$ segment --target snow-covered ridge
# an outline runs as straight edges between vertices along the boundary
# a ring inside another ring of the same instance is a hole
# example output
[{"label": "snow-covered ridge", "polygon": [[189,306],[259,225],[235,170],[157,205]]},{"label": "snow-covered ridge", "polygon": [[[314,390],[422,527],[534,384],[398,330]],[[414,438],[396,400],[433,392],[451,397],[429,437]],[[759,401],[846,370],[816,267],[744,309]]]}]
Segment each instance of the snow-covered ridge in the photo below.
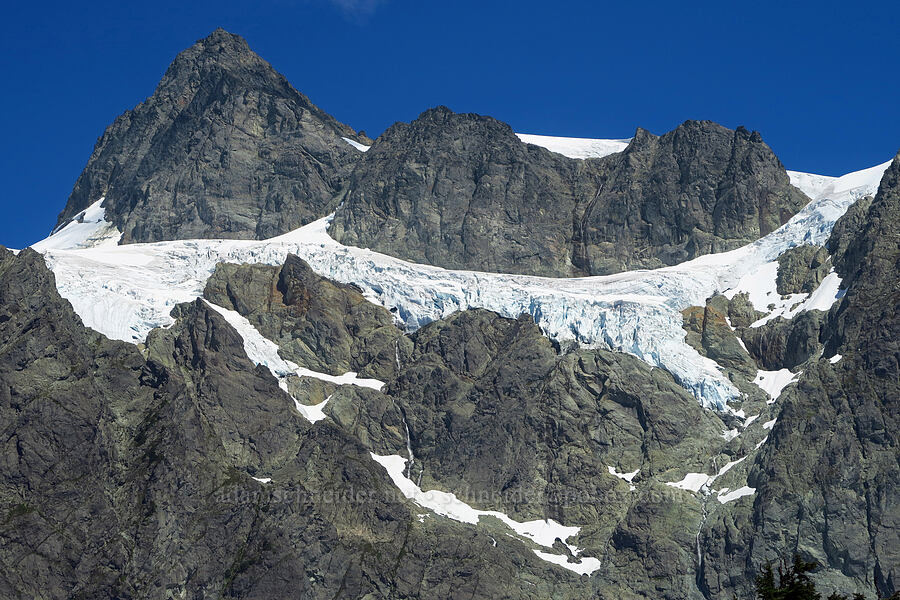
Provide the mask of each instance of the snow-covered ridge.
[{"label": "snow-covered ridge", "polygon": [[[327,235],[328,217],[270,240],[188,240],[119,246],[104,244],[82,249],[83,240],[74,245],[36,243],[54,272],[61,295],[69,300],[86,325],[112,338],[141,343],[152,328],[170,324],[173,305],[197,299],[217,262],[282,264],[290,252],[304,258],[317,273],[337,281],[357,284],[370,300],[393,309],[397,318],[409,331],[459,310],[478,307],[492,310],[512,318],[528,312],[549,337],[576,341],[587,347],[601,347],[631,353],[652,365],[667,369],[706,406],[723,410],[727,402],[739,398],[739,393],[714,362],[702,356],[685,342],[681,311],[691,305],[702,305],[710,295],[735,288],[744,276],[755,273],[790,247],[803,243],[824,244],[835,222],[856,199],[875,192],[888,163],[829,181],[817,197],[780,229],[745,247],[656,270],[627,272],[608,276],[565,279],[451,270],[412,263],[364,249],[342,246]],[[832,302],[835,298],[817,298],[817,307]]]}]

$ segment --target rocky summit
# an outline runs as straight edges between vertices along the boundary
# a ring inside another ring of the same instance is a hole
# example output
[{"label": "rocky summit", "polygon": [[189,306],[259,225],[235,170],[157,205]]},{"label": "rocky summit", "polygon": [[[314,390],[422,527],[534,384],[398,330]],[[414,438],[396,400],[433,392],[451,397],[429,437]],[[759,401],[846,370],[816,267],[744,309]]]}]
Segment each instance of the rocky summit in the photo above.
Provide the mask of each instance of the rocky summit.
[{"label": "rocky summit", "polygon": [[152,95],[141,104],[117,118],[101,136],[58,221],[60,226],[103,196],[108,218],[121,230],[123,243],[195,238],[265,238],[284,233],[329,213],[333,196],[341,189],[349,167],[361,153],[342,138],[365,142],[369,140],[321,110],[255,53],[242,38],[219,29],[178,55]]},{"label": "rocky summit", "polygon": [[792,185],[782,165],[758,133],[741,128],[734,132],[709,121],[688,121],[660,138],[640,128],[623,152],[596,159],[575,160],[520,141],[509,126],[487,116],[454,113],[443,106],[427,111],[411,124],[397,124],[383,134],[355,167],[330,231],[337,240],[406,259],[453,269],[468,269],[560,277],[609,274],[636,268],[655,268],[742,246],[778,228],[810,200]]},{"label": "rocky summit", "polygon": [[640,128],[632,139],[590,141],[520,136],[498,119],[437,107],[389,128],[374,142],[316,107],[233,34],[218,30],[178,55],[150,99],[116,119],[100,139],[50,237],[22,251],[0,250],[0,598],[88,598],[641,599],[706,600],[756,597],[756,575],[795,557],[812,565],[809,577],[823,597],[889,598],[900,586],[900,316],[900,159],[838,178],[787,172],[758,133],[692,120],[659,137]]}]

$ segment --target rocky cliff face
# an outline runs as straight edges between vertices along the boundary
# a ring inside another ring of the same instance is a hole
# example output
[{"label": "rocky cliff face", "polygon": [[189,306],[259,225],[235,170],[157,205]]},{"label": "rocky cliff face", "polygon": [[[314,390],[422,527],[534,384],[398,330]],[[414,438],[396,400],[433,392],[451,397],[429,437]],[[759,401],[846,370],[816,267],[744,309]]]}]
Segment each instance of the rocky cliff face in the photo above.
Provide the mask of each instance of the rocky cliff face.
[{"label": "rocky cliff face", "polygon": [[[760,456],[750,470],[749,483],[758,489],[750,522],[736,536],[733,523],[722,522],[712,525],[706,535],[726,539],[754,564],[760,564],[778,548],[790,548],[825,567],[818,577],[824,587],[851,591],[854,587],[868,597],[873,589],[886,598],[897,590],[900,540],[897,490],[900,485],[898,422],[900,391],[900,317],[900,296],[897,291],[900,262],[900,156],[886,172],[875,200],[863,200],[838,222],[827,246],[834,252],[833,261],[847,288],[846,295],[827,315],[820,334],[825,350],[804,362],[797,386],[788,388],[778,401],[783,407]],[[710,546],[705,563],[715,570],[732,561],[726,547],[715,550]],[[723,579],[706,573],[704,583],[714,595],[722,594]]]},{"label": "rocky cliff face", "polygon": [[606,166],[597,160],[577,161],[521,142],[508,125],[489,117],[471,114],[455,114],[443,106],[427,111],[411,124],[399,123],[384,132],[355,168],[329,233],[343,243],[365,247],[410,260],[449,268],[571,276],[581,272],[572,261],[573,220],[585,198],[593,197],[605,177]]},{"label": "rocky cliff face", "polygon": [[152,96],[114,121],[99,140],[58,221],[61,225],[104,196],[107,217],[122,231],[124,243],[195,238],[265,238],[288,231],[330,212],[332,196],[341,188],[348,169],[360,153],[341,138],[367,140],[320,109],[250,49],[242,38],[219,29],[177,56]]},{"label": "rocky cliff face", "polygon": [[250,363],[236,331],[201,300],[177,307],[174,327],[152,332],[144,355],[133,345],[109,340],[83,326],[66,301],[59,297],[40,256],[28,250],[18,257],[3,249],[0,253],[0,334],[5,343],[0,363],[0,411],[3,436],[0,469],[0,596],[49,598],[194,597],[267,598],[286,595],[307,598],[549,597],[576,597],[578,581],[539,559],[524,544],[445,519],[421,520],[360,443],[332,423],[309,424],[294,410],[292,401],[268,371]]},{"label": "rocky cliff face", "polygon": [[411,260],[451,268],[559,276],[606,274],[637,268],[654,268],[741,246],[779,227],[810,199],[790,184],[785,169],[756,132],[732,131],[708,121],[689,121],[660,138],[640,129],[624,152],[599,159],[574,160],[519,141],[508,126],[486,116],[453,113],[442,107],[425,112],[411,124],[397,124],[382,135],[354,170],[329,233],[338,240]]},{"label": "rocky cliff face", "polygon": [[615,167],[609,180],[585,208],[578,226],[579,262],[586,273],[603,274],[636,268],[652,268],[675,264],[705,254],[733,249],[753,241],[779,227],[810,200],[791,185],[783,166],[757,132],[750,132],[743,128],[733,131],[709,121],[688,121],[660,138],[640,129],[623,153],[607,158]]}]

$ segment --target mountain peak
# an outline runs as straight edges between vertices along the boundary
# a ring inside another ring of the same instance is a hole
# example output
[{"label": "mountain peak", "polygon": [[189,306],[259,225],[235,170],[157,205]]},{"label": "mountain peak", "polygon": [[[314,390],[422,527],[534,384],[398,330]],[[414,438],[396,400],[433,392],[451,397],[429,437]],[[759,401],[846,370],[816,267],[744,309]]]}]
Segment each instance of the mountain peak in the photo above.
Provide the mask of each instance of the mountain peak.
[{"label": "mountain peak", "polygon": [[178,54],[169,67],[157,88],[157,92],[165,91],[173,88],[197,88],[204,80],[220,78],[223,73],[229,73],[239,81],[252,85],[279,88],[282,94],[291,89],[285,78],[278,73],[272,66],[253,51],[242,37],[219,28]]},{"label": "mountain peak", "polygon": [[357,139],[356,132],[313,104],[252,49],[242,37],[219,28],[177,55],[150,98],[117,118],[100,139],[59,220],[61,225],[102,197],[107,217],[123,232],[123,243],[193,237],[255,238],[276,236],[324,215],[349,166],[360,154],[341,138]]},{"label": "mountain peak", "polygon": [[245,39],[239,35],[227,31],[220,27],[212,32],[206,37],[197,41],[194,45],[180,53],[183,54],[193,54],[199,51],[199,53],[214,56],[219,58],[238,55],[251,55],[261,60],[256,53],[252,51]]}]

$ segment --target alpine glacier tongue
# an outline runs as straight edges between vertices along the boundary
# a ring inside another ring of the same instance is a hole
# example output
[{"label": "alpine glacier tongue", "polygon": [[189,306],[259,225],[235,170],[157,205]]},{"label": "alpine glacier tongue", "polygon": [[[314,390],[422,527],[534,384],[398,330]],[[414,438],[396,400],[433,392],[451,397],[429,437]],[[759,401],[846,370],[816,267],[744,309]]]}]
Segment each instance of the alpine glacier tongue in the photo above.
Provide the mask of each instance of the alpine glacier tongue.
[{"label": "alpine glacier tongue", "polygon": [[50,243],[54,236],[36,245],[55,274],[60,294],[70,301],[86,325],[112,338],[141,343],[151,329],[174,322],[169,314],[175,304],[198,298],[215,265],[220,262],[282,264],[290,252],[301,257],[318,273],[337,281],[359,285],[368,298],[394,310],[398,320],[411,330],[461,309],[484,308],[512,318],[528,312],[548,336],[589,346],[624,351],[671,372],[704,406],[724,410],[728,401],[739,398],[739,392],[719,370],[716,364],[685,343],[681,310],[692,305],[702,305],[710,295],[735,288],[744,277],[776,259],[783,251],[800,244],[824,244],[835,222],[857,198],[874,193],[888,163],[835,179],[794,173],[792,180],[815,199],[782,227],[754,243],[729,252],[704,256],[675,266],[649,271],[633,271],[607,276],[567,279],[449,270],[407,262],[360,248],[341,246],[326,234],[329,217],[270,240],[191,240],[115,246],[104,243],[85,249],[79,245]]}]

